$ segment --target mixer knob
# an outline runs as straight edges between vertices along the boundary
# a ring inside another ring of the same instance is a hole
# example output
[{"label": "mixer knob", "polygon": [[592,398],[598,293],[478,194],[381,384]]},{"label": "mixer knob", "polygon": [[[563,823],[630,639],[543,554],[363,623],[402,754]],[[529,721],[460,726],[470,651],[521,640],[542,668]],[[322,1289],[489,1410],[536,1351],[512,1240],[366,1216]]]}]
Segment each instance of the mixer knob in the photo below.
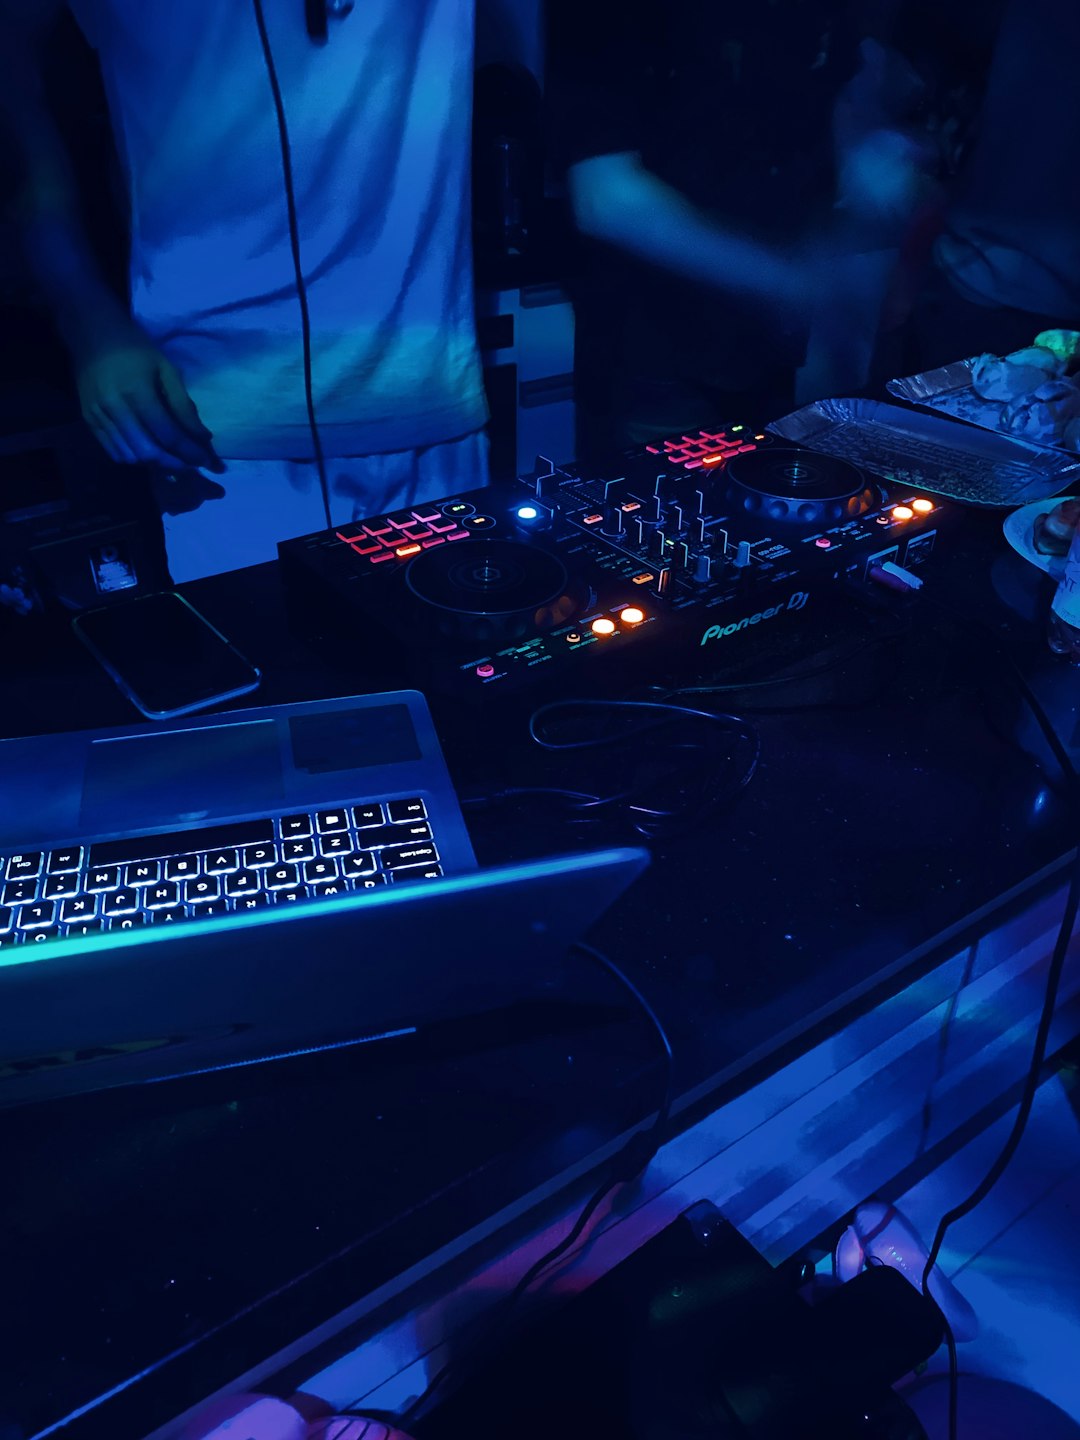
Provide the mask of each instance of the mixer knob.
[{"label": "mixer knob", "polygon": [[713,561],[711,556],[707,553],[702,553],[697,556],[694,567],[692,577],[695,582],[701,584],[709,583],[712,579]]},{"label": "mixer knob", "polygon": [[671,570],[668,568],[663,568],[658,574],[656,586],[656,592],[660,597],[664,597],[669,594],[671,587]]},{"label": "mixer knob", "polygon": [[657,493],[649,503],[647,517],[648,520],[653,523],[658,523],[662,521],[664,517],[663,500]]},{"label": "mixer knob", "polygon": [[668,518],[670,526],[674,533],[678,533],[682,531],[684,527],[684,511],[682,505],[678,504],[673,504],[668,507]]},{"label": "mixer knob", "polygon": [[691,527],[691,541],[695,546],[700,546],[705,543],[706,533],[706,522],[704,516],[699,514],[692,522]]},{"label": "mixer knob", "polygon": [[643,548],[645,544],[645,526],[641,517],[637,515],[632,517],[631,526],[630,538],[632,545],[636,548]]},{"label": "mixer knob", "polygon": [[668,542],[668,538],[663,528],[653,532],[650,538],[649,545],[649,553],[654,557],[658,559],[664,558]]},{"label": "mixer knob", "polygon": [[553,492],[557,486],[556,469],[554,462],[538,453],[535,458],[535,493],[539,499]]},{"label": "mixer knob", "polygon": [[736,557],[734,561],[735,566],[740,569],[744,569],[750,565],[751,561],[751,547],[749,542],[745,541],[741,541],[738,545]]},{"label": "mixer knob", "polygon": [[698,489],[693,492],[693,497],[689,508],[695,515],[703,515],[705,508],[705,494],[703,490]]},{"label": "mixer knob", "polygon": [[681,541],[676,544],[675,563],[682,568],[689,568],[692,556],[689,545],[685,541]]},{"label": "mixer knob", "polygon": [[602,534],[612,537],[622,537],[625,527],[625,515],[619,504],[609,503],[605,505],[604,518],[601,527]]}]

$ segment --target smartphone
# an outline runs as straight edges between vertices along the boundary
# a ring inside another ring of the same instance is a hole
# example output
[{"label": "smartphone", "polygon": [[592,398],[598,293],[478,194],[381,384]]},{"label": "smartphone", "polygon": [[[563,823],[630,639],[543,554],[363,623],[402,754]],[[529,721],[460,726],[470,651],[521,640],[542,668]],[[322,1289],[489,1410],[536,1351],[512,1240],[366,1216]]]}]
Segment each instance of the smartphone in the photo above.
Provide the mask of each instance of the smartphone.
[{"label": "smartphone", "polygon": [[82,613],[73,620],[74,633],[87,646],[138,710],[149,719],[165,719],[187,714],[256,690],[261,673],[213,626],[179,594],[162,591]]}]

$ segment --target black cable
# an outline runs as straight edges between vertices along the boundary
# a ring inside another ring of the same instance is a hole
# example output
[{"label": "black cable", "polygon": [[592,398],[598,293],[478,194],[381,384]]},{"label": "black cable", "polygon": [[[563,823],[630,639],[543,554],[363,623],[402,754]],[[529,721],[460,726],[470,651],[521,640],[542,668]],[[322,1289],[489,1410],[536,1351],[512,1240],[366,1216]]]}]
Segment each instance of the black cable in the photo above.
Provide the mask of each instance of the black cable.
[{"label": "black cable", "polygon": [[[524,1272],[515,1286],[488,1317],[493,1326],[501,1323],[537,1279],[568,1251],[579,1239],[596,1210],[614,1186],[631,1181],[646,1168],[659,1149],[668,1125],[673,1099],[673,1053],[669,1038],[662,1023],[651,1004],[638,988],[610,958],[591,945],[578,941],[570,948],[580,951],[609,973],[622,985],[646,1016],[656,1033],[665,1057],[664,1089],[655,1121],[646,1131],[639,1130],[613,1160],[607,1177],[584,1205],[569,1232]],[[449,1359],[435,1375],[423,1392],[395,1419],[400,1428],[407,1429],[420,1411],[425,1410],[456,1364]]]},{"label": "black cable", "polygon": [[291,251],[301,317],[305,394],[308,420],[313,446],[327,528],[333,528],[324,456],[315,415],[313,392],[310,318],[306,288],[302,270],[290,142],[280,87],[267,32],[262,0],[252,0],[265,64],[273,97],[279,134]]},{"label": "black cable", "polygon": [[[590,749],[626,741],[680,719],[703,719],[753,746],[751,756],[738,777],[728,786],[721,786],[715,773],[702,774],[702,767],[697,764],[686,778],[693,783],[694,801],[672,808],[646,803],[641,784],[606,796],[555,787],[530,787],[472,799],[472,804],[511,797],[515,794],[550,794],[570,799],[577,820],[597,819],[623,805],[638,833],[655,839],[732,799],[753,780],[760,759],[761,741],[757,728],[740,716],[656,701],[569,699],[549,703],[534,711],[528,722],[529,737],[542,748],[553,751]],[[597,733],[574,739],[550,739],[545,729],[556,714],[570,715],[577,711],[587,714],[627,714],[638,722],[617,732]],[[698,756],[706,746],[671,745],[668,750],[687,749]],[[664,778],[678,792],[674,776]],[[659,783],[654,780],[646,789],[655,791]]]}]

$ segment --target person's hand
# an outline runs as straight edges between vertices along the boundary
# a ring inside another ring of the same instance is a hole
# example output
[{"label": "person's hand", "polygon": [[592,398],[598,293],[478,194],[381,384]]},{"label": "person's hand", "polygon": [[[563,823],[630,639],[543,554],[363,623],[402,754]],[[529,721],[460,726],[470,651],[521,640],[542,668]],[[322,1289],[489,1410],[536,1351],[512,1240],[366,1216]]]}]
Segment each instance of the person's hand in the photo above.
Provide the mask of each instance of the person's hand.
[{"label": "person's hand", "polygon": [[83,416],[90,429],[113,460],[123,463],[151,462],[168,468],[193,467],[222,473],[225,467],[213,449],[211,432],[204,426],[176,368],[170,363],[133,321],[116,329],[76,360],[76,378]]}]

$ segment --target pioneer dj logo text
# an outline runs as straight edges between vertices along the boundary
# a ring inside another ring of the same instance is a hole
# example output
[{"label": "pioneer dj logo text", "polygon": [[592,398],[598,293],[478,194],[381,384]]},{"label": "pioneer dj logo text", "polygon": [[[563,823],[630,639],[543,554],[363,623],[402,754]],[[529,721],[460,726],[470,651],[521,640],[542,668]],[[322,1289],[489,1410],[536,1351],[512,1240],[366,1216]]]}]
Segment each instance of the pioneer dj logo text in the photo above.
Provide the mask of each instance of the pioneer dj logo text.
[{"label": "pioneer dj logo text", "polygon": [[787,602],[753,614],[725,626],[710,626],[703,635],[700,644],[704,645],[709,641],[727,637],[735,633],[774,617],[785,610],[798,611],[805,607],[809,597],[807,592],[796,591],[789,598]]}]

